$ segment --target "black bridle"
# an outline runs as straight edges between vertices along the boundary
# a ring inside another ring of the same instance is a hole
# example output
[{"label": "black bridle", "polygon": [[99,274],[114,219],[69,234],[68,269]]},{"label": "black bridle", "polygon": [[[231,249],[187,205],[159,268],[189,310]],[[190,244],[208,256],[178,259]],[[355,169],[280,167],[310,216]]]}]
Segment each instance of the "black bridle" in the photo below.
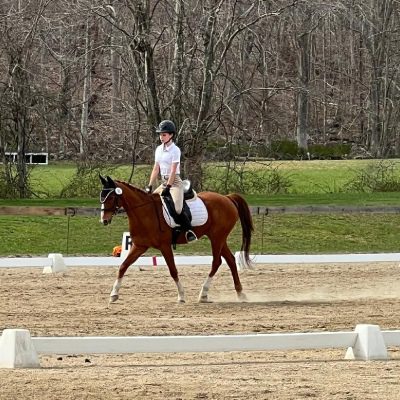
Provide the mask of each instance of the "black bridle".
[{"label": "black bridle", "polygon": [[112,194],[114,194],[113,199],[113,207],[111,208],[103,208],[102,211],[105,212],[112,211],[114,216],[118,211],[121,207],[118,202],[120,196],[121,195],[116,192],[116,190],[121,188],[104,188],[100,193],[100,202],[101,204],[105,204],[105,203],[111,195]]},{"label": "black bridle", "polygon": [[[101,209],[102,212],[112,212],[112,215],[117,215],[122,207],[122,212],[124,211],[123,206],[119,204],[119,199],[121,198],[123,191],[119,186],[114,188],[103,188],[100,194],[100,204],[104,204],[112,194],[113,202],[112,207],[106,208]],[[130,208],[135,209],[145,206],[151,203],[156,206],[154,197],[149,194],[147,200],[139,204],[131,205],[130,204]],[[139,189],[133,188],[137,190]]]}]

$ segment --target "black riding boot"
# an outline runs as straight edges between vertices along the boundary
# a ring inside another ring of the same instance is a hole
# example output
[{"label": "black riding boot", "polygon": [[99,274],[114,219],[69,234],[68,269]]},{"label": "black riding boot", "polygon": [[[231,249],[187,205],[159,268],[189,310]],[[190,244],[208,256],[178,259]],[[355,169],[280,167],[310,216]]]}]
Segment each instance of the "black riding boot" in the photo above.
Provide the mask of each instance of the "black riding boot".
[{"label": "black riding boot", "polygon": [[185,212],[182,211],[180,215],[179,216],[179,222],[182,228],[186,233],[185,234],[186,240],[189,242],[197,240],[197,236],[195,234],[192,230],[192,227],[191,222]]}]

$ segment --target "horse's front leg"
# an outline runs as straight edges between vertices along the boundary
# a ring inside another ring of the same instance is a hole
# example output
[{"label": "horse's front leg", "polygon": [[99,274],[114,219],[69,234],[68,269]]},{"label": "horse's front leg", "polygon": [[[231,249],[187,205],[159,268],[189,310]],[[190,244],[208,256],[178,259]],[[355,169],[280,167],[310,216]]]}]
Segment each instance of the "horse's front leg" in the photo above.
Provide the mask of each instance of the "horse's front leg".
[{"label": "horse's front leg", "polygon": [[212,281],[213,277],[208,276],[205,281],[202,287],[200,292],[198,301],[201,303],[209,303],[208,294]]},{"label": "horse's front leg", "polygon": [[112,290],[110,294],[110,298],[109,302],[112,303],[119,299],[119,291],[122,284],[122,280],[128,268],[149,248],[147,247],[139,247],[133,244],[131,249],[126,258],[121,264],[117,273],[117,278],[113,286]]},{"label": "horse's front leg", "polygon": [[179,280],[175,281],[177,287],[178,293],[178,302],[181,303],[185,303],[185,295],[183,286]]},{"label": "horse's front leg", "polygon": [[175,264],[174,257],[172,250],[170,246],[166,246],[161,249],[160,249],[165,260],[167,264],[170,274],[174,281],[177,287],[178,293],[178,302],[181,303],[185,303],[185,295],[183,286],[179,280],[178,272]]}]

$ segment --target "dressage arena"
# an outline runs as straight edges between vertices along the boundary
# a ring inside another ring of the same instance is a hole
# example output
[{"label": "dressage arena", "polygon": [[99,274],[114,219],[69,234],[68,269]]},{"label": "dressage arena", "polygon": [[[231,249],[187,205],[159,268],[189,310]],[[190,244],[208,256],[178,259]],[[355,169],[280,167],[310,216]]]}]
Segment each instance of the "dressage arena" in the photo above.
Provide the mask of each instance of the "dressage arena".
[{"label": "dressage arena", "polygon": [[[69,267],[66,273],[43,274],[41,268],[0,268],[0,328],[26,328],[34,336],[131,336],[244,334],[294,332],[353,331],[357,324],[377,324],[382,330],[399,329],[400,303],[399,262],[384,263],[256,265],[254,270],[241,272],[241,279],[249,301],[245,303],[237,303],[230,273],[225,265],[221,266],[210,290],[211,303],[199,304],[196,299],[209,269],[205,266],[183,266],[178,269],[186,291],[187,303],[182,305],[176,302],[176,287],[165,267],[147,267],[144,272],[133,266],[129,269],[120,292],[120,300],[109,306],[108,298],[115,275],[116,267]],[[400,348],[388,348],[390,359],[386,361],[352,361],[344,359],[346,349],[235,352],[215,353],[171,353],[108,355],[78,354],[72,356],[40,355],[41,369],[0,369],[0,399],[223,399],[398,399],[400,386],[398,372],[400,365]]]}]

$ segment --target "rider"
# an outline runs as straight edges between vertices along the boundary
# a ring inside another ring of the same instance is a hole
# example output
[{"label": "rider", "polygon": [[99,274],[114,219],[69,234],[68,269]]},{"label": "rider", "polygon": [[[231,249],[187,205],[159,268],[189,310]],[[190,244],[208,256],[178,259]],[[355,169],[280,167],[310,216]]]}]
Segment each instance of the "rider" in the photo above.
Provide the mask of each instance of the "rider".
[{"label": "rider", "polygon": [[181,151],[177,145],[172,141],[176,132],[176,128],[174,123],[169,120],[164,120],[159,125],[156,131],[160,136],[161,144],[156,148],[155,155],[155,162],[150,177],[148,186],[146,187],[146,191],[151,193],[153,185],[156,181],[159,174],[161,174],[162,184],[153,193],[161,193],[161,196],[171,196],[174,202],[176,211],[179,216],[179,222],[182,228],[186,231],[185,235],[188,242],[198,240],[192,229],[191,223],[185,212],[182,212],[183,207],[184,193],[183,185],[180,176],[180,165]]}]

